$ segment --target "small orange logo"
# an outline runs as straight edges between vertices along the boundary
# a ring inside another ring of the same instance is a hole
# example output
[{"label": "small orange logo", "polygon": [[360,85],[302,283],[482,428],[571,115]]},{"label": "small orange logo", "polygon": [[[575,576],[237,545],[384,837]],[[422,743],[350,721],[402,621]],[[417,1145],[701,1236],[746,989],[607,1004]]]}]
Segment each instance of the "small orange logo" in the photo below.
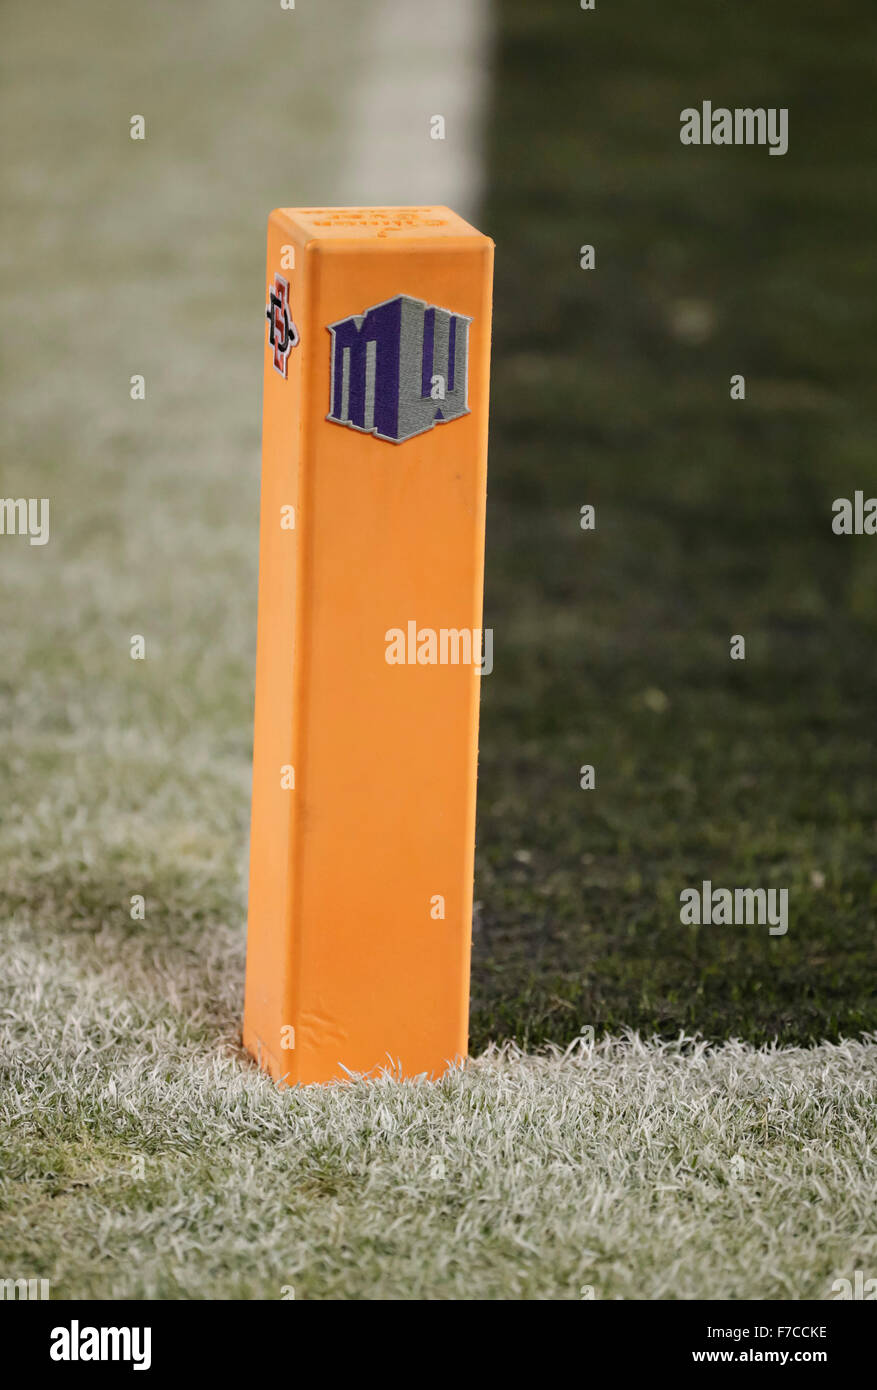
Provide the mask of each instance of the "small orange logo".
[{"label": "small orange logo", "polygon": [[268,340],[273,349],[273,366],[286,379],[288,374],[288,360],[290,349],[299,343],[298,331],[290,316],[289,282],[279,275],[275,274],[273,288],[269,293],[266,315],[268,322]]}]

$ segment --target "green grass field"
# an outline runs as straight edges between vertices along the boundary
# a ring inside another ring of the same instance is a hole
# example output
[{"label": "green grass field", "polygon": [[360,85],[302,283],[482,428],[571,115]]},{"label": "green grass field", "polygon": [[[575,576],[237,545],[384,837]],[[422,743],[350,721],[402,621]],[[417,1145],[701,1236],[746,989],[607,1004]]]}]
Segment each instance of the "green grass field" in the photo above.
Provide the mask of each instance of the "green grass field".
[{"label": "green grass field", "polygon": [[[264,224],[275,204],[338,202],[364,10],[344,0],[287,15],[240,6],[9,4],[0,18],[0,139],[7,176],[0,282],[7,326],[2,366],[2,495],[51,498],[51,543],[1,537],[4,747],[0,763],[0,1275],[50,1276],[56,1297],[282,1297],[512,1297],[830,1297],[831,1279],[874,1266],[875,668],[877,565],[868,537],[839,539],[829,529],[833,497],[877,490],[870,52],[876,19],[862,0],[806,14],[793,4],[659,6],[498,3],[482,225],[498,243],[486,618],[495,631],[495,672],[483,682],[471,1049],[515,1043],[434,1088],[396,1083],[279,1095],[240,1054],[255,630]],[[790,151],[681,149],[678,111],[703,99],[790,106]],[[790,931],[680,927],[678,892],[707,877],[722,886],[789,887]],[[731,373],[747,374],[746,403],[728,400]],[[730,634],[746,634],[747,662],[728,660]],[[578,246],[597,245],[597,271],[578,269]],[[132,113],[147,114],[147,141],[128,140]],[[598,506],[596,533],[578,529],[584,502]],[[587,1026],[599,1046],[560,1053]],[[579,790],[578,768],[596,765],[597,790]],[[129,399],[131,374],[146,375],[146,401]],[[131,635],[146,637],[146,661],[129,659]],[[145,922],[130,918],[132,896],[146,898]],[[617,1042],[627,1028],[663,1042]]]},{"label": "green grass field", "polygon": [[79,961],[21,971],[14,997],[34,1021],[76,998],[75,1019],[42,1043],[29,1036],[15,1051],[15,1101],[3,1099],[4,1119],[19,1122],[3,1140],[2,1272],[50,1276],[57,1298],[226,1298],[295,1299],[833,1299],[833,1281],[874,1267],[873,1101],[876,1042],[761,1053],[728,1043],[718,1052],[616,1041],[563,1056],[488,1055],[437,1084],[394,1081],[280,1092],[240,1061],[234,1042],[239,999],[227,983],[232,957],[217,948],[202,967],[161,971],[149,953],[87,978]]},{"label": "green grass field", "polygon": [[[583,1025],[790,1042],[855,1035],[877,1023],[875,911],[877,553],[869,538],[832,535],[832,499],[877,491],[875,191],[869,109],[875,16],[866,4],[845,2],[805,14],[788,0],[765,7],[684,1],[672,13],[643,2],[580,15],[575,6],[506,0],[499,46],[486,225],[498,242],[486,620],[494,626],[496,671],[483,686],[473,1035],[479,1044],[498,1036],[565,1042]],[[781,159],[755,148],[681,148],[678,112],[707,96],[718,106],[761,102],[790,107],[790,150]],[[783,939],[752,928],[680,927],[679,891],[707,878],[717,886],[789,887],[791,928]],[[580,531],[579,507],[597,505],[597,531]],[[746,375],[746,402],[730,401],[731,374]],[[597,270],[579,270],[581,244],[596,246]],[[730,661],[729,638],[746,635],[746,662]],[[596,791],[580,791],[578,768],[595,765]]]}]

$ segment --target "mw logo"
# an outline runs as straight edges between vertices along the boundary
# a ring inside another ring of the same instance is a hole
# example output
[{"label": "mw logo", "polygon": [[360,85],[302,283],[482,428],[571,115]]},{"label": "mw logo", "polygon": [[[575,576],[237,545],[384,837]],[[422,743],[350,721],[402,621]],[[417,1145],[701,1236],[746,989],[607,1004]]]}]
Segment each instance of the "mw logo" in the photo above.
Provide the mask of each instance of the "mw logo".
[{"label": "mw logo", "polygon": [[468,413],[468,337],[471,318],[402,294],[328,326],[331,337],[331,396],[328,420],[397,444]]}]

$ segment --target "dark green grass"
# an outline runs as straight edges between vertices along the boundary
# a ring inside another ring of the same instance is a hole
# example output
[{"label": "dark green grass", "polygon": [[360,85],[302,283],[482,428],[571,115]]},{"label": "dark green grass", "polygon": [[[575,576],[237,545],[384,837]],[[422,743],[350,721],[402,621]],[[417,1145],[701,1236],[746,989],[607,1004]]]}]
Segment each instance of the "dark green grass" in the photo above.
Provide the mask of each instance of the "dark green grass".
[{"label": "dark green grass", "polygon": [[[602,5],[591,15],[572,3],[502,0],[485,228],[498,242],[486,620],[495,630],[495,671],[483,684],[472,1046],[509,1035],[526,1044],[572,1038],[583,1026],[805,1042],[877,1027],[875,900],[877,809],[877,538],[833,536],[830,504],[858,488],[877,495],[877,261],[872,244],[877,211],[871,112],[877,15],[863,0],[804,10],[795,4]],[[762,148],[683,148],[678,139],[680,110],[708,98],[715,104],[789,107],[789,154],[777,159]],[[789,888],[790,928],[772,940],[764,927],[680,926],[679,891],[708,877],[716,886]],[[579,507],[597,505],[597,532],[579,530]],[[730,401],[729,377],[746,374],[747,401]],[[597,270],[579,270],[578,247],[596,245]],[[578,768],[595,764],[597,790],[579,790]],[[746,662],[730,661],[729,637],[746,636]]]}]

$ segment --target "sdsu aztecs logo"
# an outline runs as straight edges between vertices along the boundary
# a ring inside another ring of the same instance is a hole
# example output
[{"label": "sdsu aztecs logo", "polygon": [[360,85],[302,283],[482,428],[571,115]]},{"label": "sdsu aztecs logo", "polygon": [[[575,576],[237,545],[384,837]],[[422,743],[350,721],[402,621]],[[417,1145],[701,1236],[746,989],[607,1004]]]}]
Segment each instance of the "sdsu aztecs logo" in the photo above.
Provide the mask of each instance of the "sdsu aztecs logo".
[{"label": "sdsu aztecs logo", "polygon": [[283,377],[287,379],[289,351],[299,343],[299,333],[290,316],[290,289],[289,282],[279,275],[275,273],[273,289],[270,289],[266,313],[268,324],[268,341],[273,349],[273,366]]}]

